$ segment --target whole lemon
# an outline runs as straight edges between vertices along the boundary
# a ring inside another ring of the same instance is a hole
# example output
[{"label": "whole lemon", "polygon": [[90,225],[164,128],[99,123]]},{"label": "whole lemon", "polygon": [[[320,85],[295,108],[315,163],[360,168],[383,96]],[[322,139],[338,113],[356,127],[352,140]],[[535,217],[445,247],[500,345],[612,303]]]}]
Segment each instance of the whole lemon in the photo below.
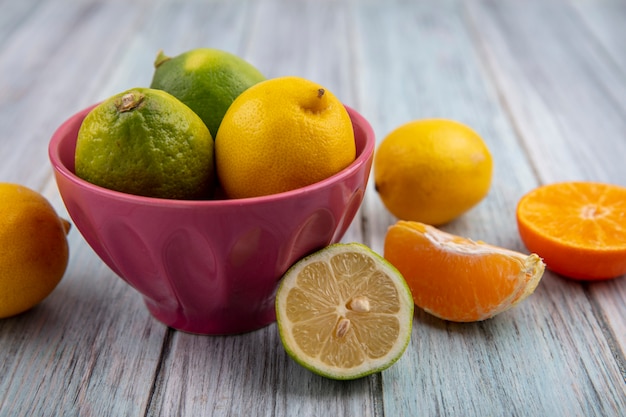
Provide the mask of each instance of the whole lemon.
[{"label": "whole lemon", "polygon": [[75,172],[80,178],[102,187],[126,193],[150,197],[174,199],[197,199],[209,197],[213,191],[215,179],[213,157],[214,143],[210,133],[200,118],[188,107],[171,95],[163,91],[145,88],[136,88],[112,96],[94,108],[85,118],[78,133],[75,155]]},{"label": "whole lemon", "polygon": [[46,298],[54,289],[63,277],[68,263],[69,251],[66,235],[70,228],[70,223],[58,216],[54,209],[42,195],[21,185],[8,183],[0,183],[0,318],[10,317],[28,310]]},{"label": "whole lemon", "polygon": [[485,143],[477,133],[469,127],[456,121],[443,119],[426,119],[409,122],[395,129],[384,138],[375,153],[374,164],[374,176],[375,186],[383,203],[390,212],[399,219],[417,221],[433,225],[440,225],[450,222],[474,206],[486,196],[490,188],[493,166],[492,157]]},{"label": "whole lemon", "polygon": [[236,97],[249,87],[265,79],[264,75],[254,66],[240,57],[225,51],[209,48],[196,48],[188,51],[174,57],[168,57],[160,50],[154,64],[155,70],[150,87],[166,91],[176,97],[196,112],[205,123],[214,139],[224,114]]},{"label": "whole lemon", "polygon": [[277,77],[254,85],[240,95],[226,112],[215,141],[216,163],[219,180],[227,196],[231,198],[244,198],[279,193],[309,185],[331,176],[348,166],[355,159],[356,151],[353,127],[346,109],[335,95],[317,83],[298,77]]}]

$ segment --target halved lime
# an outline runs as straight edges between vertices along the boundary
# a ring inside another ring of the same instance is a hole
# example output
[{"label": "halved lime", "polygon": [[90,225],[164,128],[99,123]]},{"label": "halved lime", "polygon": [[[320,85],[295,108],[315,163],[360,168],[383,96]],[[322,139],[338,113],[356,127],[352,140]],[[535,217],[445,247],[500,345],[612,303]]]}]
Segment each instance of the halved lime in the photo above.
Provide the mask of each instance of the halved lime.
[{"label": "halved lime", "polygon": [[394,267],[365,245],[357,243],[331,245],[300,260],[289,269],[284,276],[277,292],[276,301],[277,322],[280,337],[286,351],[296,362],[315,373],[331,379],[356,379],[388,368],[402,356],[410,340],[413,317],[414,305],[411,293],[401,274]]}]

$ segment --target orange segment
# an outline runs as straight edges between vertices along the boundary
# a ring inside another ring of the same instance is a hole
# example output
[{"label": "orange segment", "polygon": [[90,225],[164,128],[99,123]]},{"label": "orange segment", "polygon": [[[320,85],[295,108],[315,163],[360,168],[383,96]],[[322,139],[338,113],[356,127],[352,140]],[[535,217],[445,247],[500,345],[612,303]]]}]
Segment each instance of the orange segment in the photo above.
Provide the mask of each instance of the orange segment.
[{"label": "orange segment", "polygon": [[452,321],[465,322],[484,320],[502,312],[520,302],[533,292],[542,277],[545,265],[535,253],[529,256],[517,252],[447,233],[428,225],[418,222],[400,221],[388,229],[385,240],[384,257],[400,271],[409,285],[416,305],[439,318]]},{"label": "orange segment", "polygon": [[517,219],[520,236],[528,249],[539,254],[545,261],[548,268],[564,276],[576,279],[607,279],[626,274],[626,188],[614,185],[592,182],[560,182],[536,188],[521,198],[517,208]]}]

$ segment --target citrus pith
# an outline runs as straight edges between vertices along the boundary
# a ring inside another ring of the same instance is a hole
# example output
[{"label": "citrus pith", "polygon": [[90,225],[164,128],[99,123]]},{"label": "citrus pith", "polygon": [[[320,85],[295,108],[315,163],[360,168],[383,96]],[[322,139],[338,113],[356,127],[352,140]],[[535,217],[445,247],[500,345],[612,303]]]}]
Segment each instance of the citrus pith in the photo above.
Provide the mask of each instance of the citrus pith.
[{"label": "citrus pith", "polygon": [[281,340],[288,354],[298,363],[313,372],[332,379],[354,379],[384,370],[397,361],[405,350],[410,340],[414,306],[410,291],[400,273],[381,257],[364,245],[353,243],[349,244],[334,244],[299,261],[285,274],[277,293],[276,302],[277,321]]}]

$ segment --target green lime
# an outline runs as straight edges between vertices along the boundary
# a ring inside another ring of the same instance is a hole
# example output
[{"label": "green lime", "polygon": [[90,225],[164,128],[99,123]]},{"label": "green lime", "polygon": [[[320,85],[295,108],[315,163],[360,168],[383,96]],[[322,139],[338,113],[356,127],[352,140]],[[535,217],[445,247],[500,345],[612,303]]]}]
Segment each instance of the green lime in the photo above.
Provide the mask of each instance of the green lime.
[{"label": "green lime", "polygon": [[118,94],[100,103],[84,119],[78,134],[75,157],[75,171],[77,176],[94,184],[117,191],[143,196],[174,199],[197,199],[211,197],[215,183],[214,162],[214,144],[211,134],[198,115],[173,96],[163,91],[145,88],[136,88]]},{"label": "green lime", "polygon": [[255,67],[243,59],[233,54],[220,50],[208,48],[198,48],[186,52],[174,57],[168,57],[160,51],[154,63],[155,68],[151,88],[163,90],[168,92],[176,97],[198,114],[205,123],[214,138],[226,111],[235,98],[252,85],[266,79]]},{"label": "green lime", "polygon": [[296,362],[315,373],[333,379],[347,380],[359,378],[386,369],[401,357],[410,341],[413,317],[414,304],[410,290],[398,270],[369,248],[357,243],[331,245],[299,261],[286,272],[278,289],[276,299],[276,311],[279,334],[285,350]]}]

